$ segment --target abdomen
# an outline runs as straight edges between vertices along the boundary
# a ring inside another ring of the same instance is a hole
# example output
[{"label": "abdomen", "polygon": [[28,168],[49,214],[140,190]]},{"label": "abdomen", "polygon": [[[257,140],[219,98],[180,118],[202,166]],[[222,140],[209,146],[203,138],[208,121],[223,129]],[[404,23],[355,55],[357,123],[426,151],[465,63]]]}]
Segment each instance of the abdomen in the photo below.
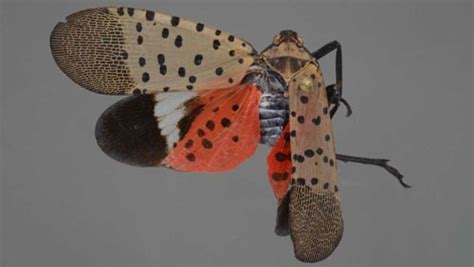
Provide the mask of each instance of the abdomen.
[{"label": "abdomen", "polygon": [[289,112],[288,103],[288,99],[285,95],[287,88],[286,84],[280,76],[279,74],[264,66],[252,66],[250,73],[245,77],[244,82],[250,82],[255,83],[258,89],[262,92],[259,104],[260,132],[260,143],[273,146],[280,136],[284,127],[288,121]]}]

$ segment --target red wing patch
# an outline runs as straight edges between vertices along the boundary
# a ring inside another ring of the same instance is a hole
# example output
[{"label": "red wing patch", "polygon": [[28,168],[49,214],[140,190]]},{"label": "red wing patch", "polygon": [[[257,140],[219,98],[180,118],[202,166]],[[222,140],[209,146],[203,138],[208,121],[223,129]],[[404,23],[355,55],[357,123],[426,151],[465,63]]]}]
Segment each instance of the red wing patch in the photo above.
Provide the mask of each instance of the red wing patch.
[{"label": "red wing patch", "polygon": [[199,107],[195,114],[190,114],[192,122],[188,130],[179,142],[162,163],[163,165],[176,170],[185,171],[218,172],[233,169],[253,154],[257,148],[260,138],[259,105],[260,93],[254,85],[239,85],[233,88],[207,91],[199,94],[199,99],[195,105]]},{"label": "red wing patch", "polygon": [[290,183],[290,179],[292,168],[291,154],[291,150],[289,132],[289,125],[287,124],[278,140],[274,145],[270,153],[267,158],[268,174],[269,180],[276,198],[280,201],[288,190]]}]

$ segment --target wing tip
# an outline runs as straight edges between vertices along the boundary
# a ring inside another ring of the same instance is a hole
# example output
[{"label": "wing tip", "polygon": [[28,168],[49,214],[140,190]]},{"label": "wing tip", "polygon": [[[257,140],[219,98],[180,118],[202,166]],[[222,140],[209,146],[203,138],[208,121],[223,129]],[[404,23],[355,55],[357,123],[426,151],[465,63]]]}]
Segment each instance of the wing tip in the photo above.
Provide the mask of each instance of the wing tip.
[{"label": "wing tip", "polygon": [[119,25],[118,21],[108,8],[95,8],[79,11],[67,16],[65,22],[60,22],[56,24],[51,33],[50,38],[50,47],[52,54],[54,60],[58,66],[69,78],[82,87],[99,94],[116,95],[122,95],[130,93],[135,86],[135,84],[125,61],[126,57],[120,41],[123,39],[123,34],[117,31],[115,27]]},{"label": "wing tip", "polygon": [[142,94],[130,96],[114,104],[104,111],[96,123],[95,134],[96,140],[98,145],[104,153],[115,160],[128,165],[146,167],[159,166],[162,160],[167,156],[168,152],[166,139],[162,134],[158,126],[158,122],[154,114],[154,108],[156,103],[154,99],[154,95],[146,95]]}]

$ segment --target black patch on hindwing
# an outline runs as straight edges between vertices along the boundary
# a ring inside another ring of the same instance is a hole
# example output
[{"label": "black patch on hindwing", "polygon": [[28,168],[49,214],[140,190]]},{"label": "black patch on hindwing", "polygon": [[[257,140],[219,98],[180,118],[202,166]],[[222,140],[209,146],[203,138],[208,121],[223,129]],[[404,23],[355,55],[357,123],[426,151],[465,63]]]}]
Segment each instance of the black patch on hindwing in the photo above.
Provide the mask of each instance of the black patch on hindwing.
[{"label": "black patch on hindwing", "polygon": [[275,231],[276,235],[281,236],[286,236],[290,234],[289,223],[289,203],[290,197],[289,197],[291,190],[289,190],[282,199],[278,205],[276,222]]},{"label": "black patch on hindwing", "polygon": [[101,115],[96,124],[95,135],[98,144],[102,151],[112,158],[120,162],[135,166],[157,166],[167,156],[168,152],[166,138],[162,136],[156,119],[154,115],[154,108],[156,103],[153,95],[148,95],[142,94],[130,96],[112,105]]}]

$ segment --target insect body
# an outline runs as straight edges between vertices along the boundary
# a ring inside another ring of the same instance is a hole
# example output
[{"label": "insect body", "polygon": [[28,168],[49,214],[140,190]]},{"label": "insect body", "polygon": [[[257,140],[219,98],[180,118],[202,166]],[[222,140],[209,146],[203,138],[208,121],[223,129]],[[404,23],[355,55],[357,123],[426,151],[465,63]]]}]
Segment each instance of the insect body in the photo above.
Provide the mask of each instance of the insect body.
[{"label": "insect body", "polygon": [[[110,7],[84,10],[68,16],[66,22],[57,24],[51,35],[51,48],[54,59],[63,72],[79,85],[96,93],[129,96],[108,108],[97,121],[96,136],[99,147],[112,158],[129,165],[146,166],[161,166],[183,171],[219,172],[233,169],[253,154],[259,143],[274,146],[268,158],[268,171],[270,182],[278,201],[276,234],[292,236],[296,258],[305,262],[315,262],[330,256],[341,239],[343,226],[336,170],[336,158],[367,163],[356,157],[335,154],[331,120],[340,102],[347,103],[341,98],[342,76],[340,47],[336,41],[311,54],[303,45],[303,40],[296,32],[285,30],[275,36],[271,45],[261,53],[257,53],[250,43],[233,35],[197,22],[156,12],[122,7]],[[336,84],[326,87],[317,59],[336,49]]]}]

